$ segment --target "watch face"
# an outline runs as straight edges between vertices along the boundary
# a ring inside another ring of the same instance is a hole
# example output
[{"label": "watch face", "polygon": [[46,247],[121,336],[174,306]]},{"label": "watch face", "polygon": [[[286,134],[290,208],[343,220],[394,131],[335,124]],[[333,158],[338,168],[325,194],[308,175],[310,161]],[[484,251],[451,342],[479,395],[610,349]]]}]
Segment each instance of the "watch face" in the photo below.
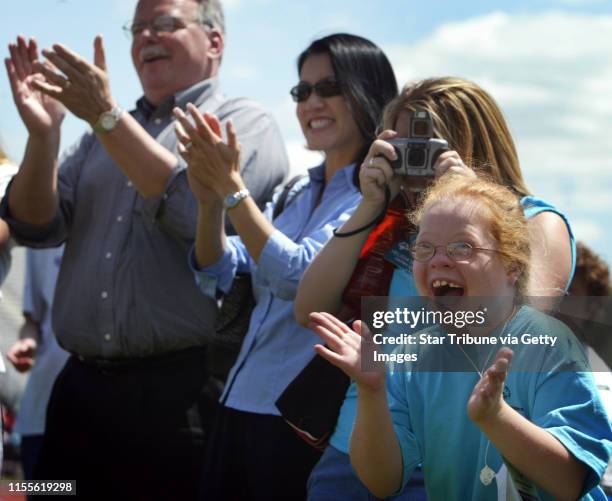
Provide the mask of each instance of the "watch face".
[{"label": "watch face", "polygon": [[233,194],[227,195],[224,200],[224,206],[226,209],[230,209],[234,207],[240,203],[244,199],[251,195],[247,189],[243,189]]},{"label": "watch face", "polygon": [[238,200],[234,193],[233,195],[228,195],[225,199],[225,207],[227,208],[231,208],[235,206],[237,204]]},{"label": "watch face", "polygon": [[101,119],[101,125],[104,129],[108,130],[112,129],[115,125],[116,124],[116,120],[114,116],[110,115],[104,115]]}]

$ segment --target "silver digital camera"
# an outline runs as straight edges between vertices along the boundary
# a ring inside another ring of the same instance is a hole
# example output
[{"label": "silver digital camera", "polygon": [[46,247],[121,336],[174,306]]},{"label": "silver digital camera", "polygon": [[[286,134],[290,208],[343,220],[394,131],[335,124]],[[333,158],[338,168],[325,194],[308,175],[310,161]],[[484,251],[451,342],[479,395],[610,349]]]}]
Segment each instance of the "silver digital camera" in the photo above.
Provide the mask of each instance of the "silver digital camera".
[{"label": "silver digital camera", "polygon": [[424,110],[416,110],[413,115],[411,125],[411,138],[399,138],[388,140],[394,146],[398,159],[389,163],[397,174],[409,176],[428,177],[434,177],[434,172],[433,167],[440,154],[449,150],[447,140],[433,138],[433,126],[429,112]]}]

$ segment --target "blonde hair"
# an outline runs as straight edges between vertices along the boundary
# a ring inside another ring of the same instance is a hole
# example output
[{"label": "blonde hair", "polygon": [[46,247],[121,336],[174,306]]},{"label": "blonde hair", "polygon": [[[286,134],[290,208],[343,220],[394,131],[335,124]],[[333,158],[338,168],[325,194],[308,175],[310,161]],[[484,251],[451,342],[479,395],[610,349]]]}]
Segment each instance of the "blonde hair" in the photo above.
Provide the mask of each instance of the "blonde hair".
[{"label": "blonde hair", "polygon": [[522,175],[515,145],[507,124],[499,107],[493,98],[485,91],[473,82],[457,77],[442,77],[425,79],[405,86],[400,94],[386,106],[383,116],[383,125],[385,129],[395,129],[398,118],[402,111],[414,112],[418,109],[428,110],[432,118],[434,136],[446,140],[450,148],[458,152],[465,163],[480,172],[488,174],[496,182],[512,189],[518,195],[525,196],[530,194]]},{"label": "blonde hair", "polygon": [[526,293],[530,269],[530,245],[528,225],[518,198],[511,190],[485,177],[473,178],[458,174],[449,174],[440,177],[424,194],[419,205],[412,214],[411,219],[418,226],[424,215],[433,205],[447,201],[456,201],[460,200],[462,204],[469,203],[478,211],[479,207],[490,224],[490,233],[496,243],[496,249],[507,271],[515,269],[520,272],[515,285],[517,297],[524,297]]}]

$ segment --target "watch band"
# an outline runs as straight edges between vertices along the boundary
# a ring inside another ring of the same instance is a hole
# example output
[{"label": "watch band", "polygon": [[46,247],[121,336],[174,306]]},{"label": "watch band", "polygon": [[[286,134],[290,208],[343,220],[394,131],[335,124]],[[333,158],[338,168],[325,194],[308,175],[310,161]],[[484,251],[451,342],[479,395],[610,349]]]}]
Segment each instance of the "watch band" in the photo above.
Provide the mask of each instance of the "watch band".
[{"label": "watch band", "polygon": [[106,133],[112,131],[116,126],[120,118],[124,111],[120,106],[114,106],[111,110],[101,113],[96,123],[94,124],[93,129],[96,133]]},{"label": "watch band", "polygon": [[223,205],[224,209],[228,210],[237,206],[241,201],[250,196],[249,190],[245,188],[235,193],[229,195],[224,198]]}]

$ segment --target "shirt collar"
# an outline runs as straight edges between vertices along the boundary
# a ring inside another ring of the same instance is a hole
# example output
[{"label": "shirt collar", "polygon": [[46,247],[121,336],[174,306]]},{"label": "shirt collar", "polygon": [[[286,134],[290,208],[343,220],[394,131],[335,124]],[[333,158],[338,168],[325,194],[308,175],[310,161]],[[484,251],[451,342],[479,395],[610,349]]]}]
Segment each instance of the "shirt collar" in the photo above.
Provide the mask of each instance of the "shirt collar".
[{"label": "shirt collar", "polygon": [[[353,182],[354,172],[356,167],[356,163],[352,163],[336,171],[330,183],[339,182],[338,180],[343,180],[353,191],[357,192],[359,191]],[[312,182],[323,183],[325,179],[325,164],[323,163],[318,166],[309,169],[308,174]]]},{"label": "shirt collar", "polygon": [[147,121],[156,117],[164,118],[171,114],[173,108],[177,106],[182,109],[186,108],[187,103],[191,102],[197,106],[215,94],[219,92],[219,82],[217,77],[213,77],[197,83],[192,86],[177,92],[164,100],[157,106],[155,106],[147,100],[145,96],[141,97],[136,104],[137,108],[144,116]]},{"label": "shirt collar", "polygon": [[321,164],[315,167],[308,169],[308,174],[312,182],[323,182],[325,177],[324,163]]}]

